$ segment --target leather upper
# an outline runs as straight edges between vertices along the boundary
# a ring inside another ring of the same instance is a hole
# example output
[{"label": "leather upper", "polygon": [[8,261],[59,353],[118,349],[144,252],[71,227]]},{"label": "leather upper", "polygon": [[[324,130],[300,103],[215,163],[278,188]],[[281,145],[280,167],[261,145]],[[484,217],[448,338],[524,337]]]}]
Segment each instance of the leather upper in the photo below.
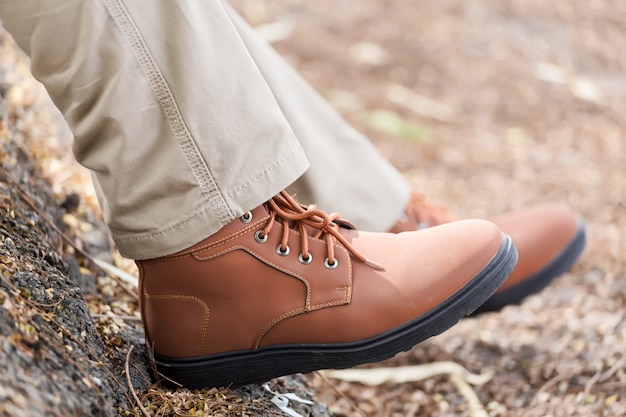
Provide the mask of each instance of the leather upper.
[{"label": "leather upper", "polygon": [[[499,227],[501,231],[511,237],[518,251],[519,259],[515,268],[497,292],[501,292],[519,283],[542,269],[552,262],[574,239],[578,230],[580,221],[579,216],[564,204],[556,203],[546,203],[508,212],[490,220]],[[392,227],[391,232],[399,232],[420,229],[445,223],[456,220],[454,215],[444,208],[426,202],[423,196],[414,192],[405,211],[405,216]]]},{"label": "leather upper", "polygon": [[579,226],[579,217],[565,205],[557,203],[546,203],[527,208],[505,213],[491,220],[504,232],[511,236],[518,250],[519,260],[514,270],[498,291],[504,291],[545,267],[565,249],[576,236]]},{"label": "leather upper", "polygon": [[[339,227],[333,222],[301,220],[307,216],[299,211],[294,216],[300,219],[284,218],[267,204],[252,210],[251,218],[236,219],[217,233],[182,252],[162,258],[137,262],[140,272],[140,293],[142,316],[148,340],[155,352],[167,357],[193,357],[280,344],[352,342],[370,337],[412,320],[437,306],[461,288],[484,268],[499,249],[503,235],[493,223],[480,220],[466,220],[416,232],[395,234],[368,233]],[[306,265],[298,261],[304,244],[312,260]],[[272,219],[274,223],[261,244],[256,239]],[[329,249],[332,253],[334,270],[324,265],[324,261],[329,255]],[[289,255],[281,256],[276,249],[289,247]],[[317,222],[322,225],[315,234]]]}]

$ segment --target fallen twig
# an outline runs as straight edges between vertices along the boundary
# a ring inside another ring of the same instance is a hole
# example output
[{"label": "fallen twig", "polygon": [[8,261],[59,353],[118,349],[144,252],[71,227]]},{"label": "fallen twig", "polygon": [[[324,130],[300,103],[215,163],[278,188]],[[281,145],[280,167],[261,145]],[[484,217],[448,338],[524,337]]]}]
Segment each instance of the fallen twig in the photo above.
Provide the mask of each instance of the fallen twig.
[{"label": "fallen twig", "polygon": [[474,390],[472,388],[463,378],[456,374],[450,375],[450,380],[455,386],[459,392],[467,401],[470,413],[470,417],[488,417],[488,415]]},{"label": "fallen twig", "polygon": [[566,379],[572,376],[568,374],[561,374],[557,375],[548,381],[543,385],[539,389],[535,394],[530,404],[533,406],[537,404],[539,396],[544,392],[545,392],[553,386]]},{"label": "fallen twig", "polygon": [[109,318],[123,321],[140,322],[141,322],[141,318],[139,317],[127,315],[117,315],[109,313],[108,314],[92,313],[91,312],[91,317],[95,319],[105,318]]},{"label": "fallen twig", "polygon": [[366,417],[365,413],[360,409],[358,407],[351,399],[340,390],[336,386],[333,382],[328,379],[324,373],[324,371],[315,371],[315,372],[335,393],[348,402],[349,405],[362,417]]},{"label": "fallen twig", "polygon": [[480,385],[485,383],[491,379],[493,375],[493,370],[481,375],[473,374],[468,371],[462,366],[454,362],[442,361],[427,364],[384,368],[358,369],[332,370],[319,371],[324,375],[328,377],[351,382],[358,382],[372,386],[380,385],[387,382],[392,383],[402,383],[422,380],[443,374],[456,375],[473,385]]},{"label": "fallen twig", "polygon": [[92,261],[100,268],[105,271],[115,276],[125,282],[132,285],[137,289],[138,283],[138,278],[118,268],[113,265],[102,260],[96,258],[92,258]]},{"label": "fallen twig", "polygon": [[143,405],[138,397],[134,388],[132,382],[130,375],[129,364],[129,358],[134,348],[131,344],[126,355],[125,366],[125,371],[127,379],[128,386],[130,390],[132,395],[136,402],[143,415],[147,417],[150,417],[150,415]]},{"label": "fallen twig", "polygon": [[589,380],[585,386],[584,394],[586,398],[590,393],[592,388],[597,382],[601,382],[607,379],[617,371],[617,370],[622,368],[624,364],[624,358],[620,358],[622,359],[617,360],[614,365],[605,372],[598,372],[591,378]]}]

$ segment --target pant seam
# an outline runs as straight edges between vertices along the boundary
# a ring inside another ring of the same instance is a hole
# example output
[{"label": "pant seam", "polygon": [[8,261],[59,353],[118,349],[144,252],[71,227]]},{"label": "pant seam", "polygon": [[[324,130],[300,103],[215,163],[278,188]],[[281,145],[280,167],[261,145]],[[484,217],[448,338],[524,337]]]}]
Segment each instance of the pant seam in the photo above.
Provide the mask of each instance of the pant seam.
[{"label": "pant seam", "polygon": [[125,238],[116,237],[117,242],[129,242],[145,240],[150,240],[158,236],[160,236],[181,228],[192,222],[210,210],[208,208],[202,210],[188,218],[186,220],[168,228],[157,232],[146,235],[129,237]]},{"label": "pant seam", "polygon": [[111,16],[128,42],[142,70],[146,76],[159,103],[168,121],[191,170],[197,179],[203,193],[208,199],[210,206],[222,225],[227,224],[235,217],[221,193],[210,171],[188,129],[169,86],[150,53],[139,31],[121,0],[103,0],[103,1]]},{"label": "pant seam", "polygon": [[276,161],[271,165],[263,170],[259,174],[229,191],[228,191],[227,195],[231,197],[235,195],[245,189],[249,187],[254,183],[266,175],[272,170],[279,166],[284,161],[294,154],[300,148],[297,146],[290,150],[290,151],[283,155],[283,157]]}]

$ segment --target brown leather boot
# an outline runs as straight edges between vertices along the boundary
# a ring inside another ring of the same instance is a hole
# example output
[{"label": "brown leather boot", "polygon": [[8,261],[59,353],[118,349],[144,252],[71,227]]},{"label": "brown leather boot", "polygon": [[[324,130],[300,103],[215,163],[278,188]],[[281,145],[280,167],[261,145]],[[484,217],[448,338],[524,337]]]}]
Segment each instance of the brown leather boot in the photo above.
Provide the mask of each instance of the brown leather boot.
[{"label": "brown leather boot", "polygon": [[[540,291],[548,285],[551,281],[571,268],[582,252],[586,241],[584,226],[582,219],[564,204],[550,203],[519,210],[508,212],[490,220],[512,238],[519,254],[519,262],[507,280],[487,302],[477,309],[475,313],[496,311],[509,304],[517,304],[529,295]],[[447,209],[426,202],[422,194],[414,193],[405,211],[405,216],[396,223],[390,232],[396,233],[420,229],[443,224],[456,219]]]},{"label": "brown leather boot", "polygon": [[347,222],[313,207],[302,207],[283,191],[263,205],[237,219],[212,236],[184,251],[158,259],[139,261],[141,310],[147,338],[159,372],[189,388],[244,384],[263,381],[278,376],[327,368],[344,368],[385,359],[447,329],[481,305],[504,281],[515,265],[517,253],[510,239],[491,223],[483,220],[467,220],[421,231],[398,234],[358,232]]}]

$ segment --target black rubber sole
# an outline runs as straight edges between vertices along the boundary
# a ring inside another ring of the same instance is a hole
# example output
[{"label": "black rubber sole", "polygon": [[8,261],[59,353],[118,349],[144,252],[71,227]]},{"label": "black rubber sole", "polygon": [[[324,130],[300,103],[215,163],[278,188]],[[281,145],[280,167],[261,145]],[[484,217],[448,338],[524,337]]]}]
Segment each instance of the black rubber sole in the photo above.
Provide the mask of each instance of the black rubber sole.
[{"label": "black rubber sole", "polygon": [[190,389],[197,389],[218,386],[228,386],[233,387],[266,381],[275,377],[297,373],[306,373],[321,369],[339,369],[352,367],[360,364],[377,362],[394,356],[400,352],[409,350],[415,345],[452,327],[461,318],[470,314],[487,300],[506,279],[513,269],[517,261],[517,252],[509,236],[503,235],[503,242],[498,252],[484,269],[460,290],[433,310],[409,322],[383,333],[367,339],[348,343],[322,344],[275,345],[252,350],[231,352],[200,357],[186,358],[169,358],[155,355],[155,363],[158,372]]},{"label": "black rubber sole", "polygon": [[586,244],[586,236],[583,222],[579,221],[577,233],[567,247],[551,262],[542,269],[522,281],[516,285],[494,295],[475,311],[475,315],[488,312],[498,311],[507,305],[518,304],[531,294],[538,293],[550,284],[554,279],[568,271],[580,256]]}]

